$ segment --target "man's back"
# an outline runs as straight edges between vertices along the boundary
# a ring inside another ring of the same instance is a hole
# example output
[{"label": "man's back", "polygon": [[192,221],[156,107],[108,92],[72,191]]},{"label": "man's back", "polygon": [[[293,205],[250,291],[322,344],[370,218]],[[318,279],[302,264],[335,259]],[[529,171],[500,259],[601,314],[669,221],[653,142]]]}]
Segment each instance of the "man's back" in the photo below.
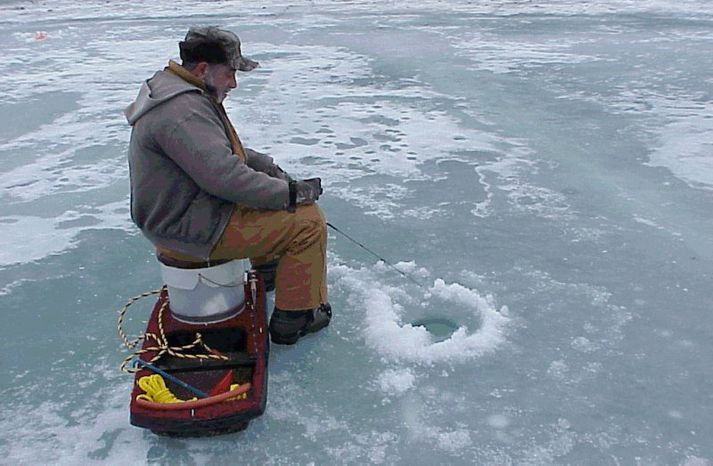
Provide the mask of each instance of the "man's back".
[{"label": "man's back", "polygon": [[157,73],[143,85],[135,102],[126,109],[127,118],[133,125],[129,154],[129,160],[132,189],[132,218],[152,242],[194,257],[207,257],[228,221],[234,203],[254,208],[283,209],[286,203],[286,187],[283,182],[253,170],[235,154],[218,106],[205,91],[170,71],[165,70]]}]

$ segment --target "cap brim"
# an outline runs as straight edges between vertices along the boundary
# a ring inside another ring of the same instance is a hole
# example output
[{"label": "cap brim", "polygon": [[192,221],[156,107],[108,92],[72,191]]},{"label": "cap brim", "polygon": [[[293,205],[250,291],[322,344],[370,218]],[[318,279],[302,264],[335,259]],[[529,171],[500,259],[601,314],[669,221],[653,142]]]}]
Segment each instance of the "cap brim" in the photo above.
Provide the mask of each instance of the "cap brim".
[{"label": "cap brim", "polygon": [[237,70],[245,72],[250,71],[254,69],[259,66],[259,63],[244,56],[241,56],[236,67]]}]

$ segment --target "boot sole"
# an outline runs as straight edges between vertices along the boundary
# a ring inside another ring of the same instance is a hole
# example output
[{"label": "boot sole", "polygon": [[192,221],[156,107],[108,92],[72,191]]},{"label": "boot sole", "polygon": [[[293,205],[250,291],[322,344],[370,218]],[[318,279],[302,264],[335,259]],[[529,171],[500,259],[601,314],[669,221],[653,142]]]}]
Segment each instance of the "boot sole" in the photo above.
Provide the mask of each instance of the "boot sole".
[{"label": "boot sole", "polygon": [[277,337],[271,335],[271,342],[276,344],[285,345],[293,345],[299,340],[300,336],[299,334],[298,334],[293,337],[287,337],[283,336]]},{"label": "boot sole", "polygon": [[271,340],[273,343],[285,345],[294,345],[302,337],[306,335],[311,333],[315,333],[324,328],[328,326],[330,321],[327,321],[322,324],[304,330],[299,332],[294,335],[287,336],[283,335],[276,337],[271,334]]}]

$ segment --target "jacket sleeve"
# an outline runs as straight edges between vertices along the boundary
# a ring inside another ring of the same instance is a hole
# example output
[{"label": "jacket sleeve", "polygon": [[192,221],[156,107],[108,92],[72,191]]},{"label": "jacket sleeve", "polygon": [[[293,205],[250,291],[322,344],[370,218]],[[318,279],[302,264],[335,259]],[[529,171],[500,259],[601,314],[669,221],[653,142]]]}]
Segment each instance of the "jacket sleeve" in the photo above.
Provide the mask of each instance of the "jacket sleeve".
[{"label": "jacket sleeve", "polygon": [[155,137],[161,148],[200,188],[215,196],[246,207],[262,209],[279,210],[285,209],[289,202],[289,193],[288,184],[283,180],[272,178],[265,174],[251,168],[232,152],[232,148],[223,128],[222,122],[208,101],[200,102],[192,101],[188,111],[174,123],[165,125],[163,131],[158,131]]},{"label": "jacket sleeve", "polygon": [[245,148],[248,158],[247,164],[251,168],[257,171],[265,173],[270,173],[274,164],[273,158],[265,154],[261,153],[249,148]]},{"label": "jacket sleeve", "polygon": [[273,158],[265,154],[260,153],[251,149],[247,148],[245,150],[248,156],[248,165],[255,170],[262,172],[273,178],[275,178],[290,182],[292,179],[289,174],[276,164],[274,162]]}]

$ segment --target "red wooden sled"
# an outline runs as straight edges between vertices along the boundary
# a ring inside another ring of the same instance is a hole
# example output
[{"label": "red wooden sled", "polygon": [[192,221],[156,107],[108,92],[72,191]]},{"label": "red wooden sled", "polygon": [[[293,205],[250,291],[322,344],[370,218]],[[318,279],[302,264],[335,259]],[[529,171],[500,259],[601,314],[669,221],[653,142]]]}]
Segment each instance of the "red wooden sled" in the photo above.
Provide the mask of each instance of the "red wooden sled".
[{"label": "red wooden sled", "polygon": [[[217,354],[227,357],[227,360],[181,358],[165,353],[151,364],[205,393],[215,392],[216,386],[228,387],[232,384],[240,384],[240,388],[231,392],[226,390],[207,398],[201,398],[196,402],[165,404],[136,399],[144,392],[138,385],[139,378],[154,374],[146,368],[140,369],[135,375],[130,407],[130,421],[132,425],[148,429],[157,434],[180,436],[198,436],[224,434],[245,429],[250,421],[264,412],[267,399],[267,367],[269,352],[269,340],[266,315],[266,300],[264,282],[258,277],[254,297],[249,282],[245,286],[245,308],[237,315],[222,322],[207,324],[190,324],[176,320],[169,311],[170,303],[164,307],[168,297],[166,288],[161,292],[147,325],[147,334],[159,335],[159,314],[163,325],[163,332],[170,348],[189,345],[196,340],[196,333],[200,334],[203,342]],[[169,380],[165,380],[166,386],[178,399],[189,400],[195,396],[183,387]],[[140,353],[141,360],[149,362],[159,353],[156,349]],[[156,346],[154,340],[148,338],[143,341],[143,350]],[[189,354],[205,353],[204,347],[200,346],[184,351]],[[242,392],[248,393],[246,399],[234,399]]]}]

